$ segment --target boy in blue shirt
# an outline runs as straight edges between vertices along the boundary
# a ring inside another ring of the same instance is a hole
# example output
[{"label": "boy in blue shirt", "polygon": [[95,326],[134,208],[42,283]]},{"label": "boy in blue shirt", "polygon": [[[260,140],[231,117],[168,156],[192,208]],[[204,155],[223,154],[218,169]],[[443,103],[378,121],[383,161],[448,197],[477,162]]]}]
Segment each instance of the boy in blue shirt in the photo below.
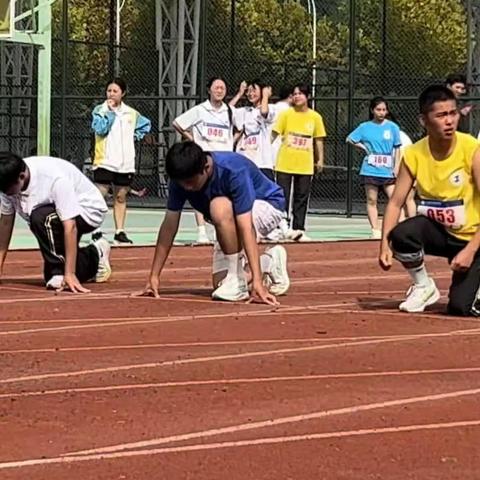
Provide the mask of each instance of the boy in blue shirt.
[{"label": "boy in blue shirt", "polygon": [[[247,283],[252,282],[252,293],[265,303],[273,305],[279,304],[274,295],[284,295],[290,286],[286,264],[288,255],[282,246],[274,246],[260,256],[257,241],[257,237],[265,237],[277,227],[282,220],[285,207],[285,200],[281,188],[269,179],[247,157],[231,152],[205,152],[193,142],[184,142],[173,145],[166,155],[166,171],[170,180],[167,211],[159,232],[155,254],[148,283],[142,294],[159,297],[159,277],[169,253],[179,226],[181,212],[186,201],[196,210],[202,213],[215,228],[218,241],[214,248],[213,261],[213,298],[228,301],[246,300],[250,296]],[[244,254],[248,262],[251,272],[244,271]],[[264,279],[269,287],[269,291],[264,284]]]}]

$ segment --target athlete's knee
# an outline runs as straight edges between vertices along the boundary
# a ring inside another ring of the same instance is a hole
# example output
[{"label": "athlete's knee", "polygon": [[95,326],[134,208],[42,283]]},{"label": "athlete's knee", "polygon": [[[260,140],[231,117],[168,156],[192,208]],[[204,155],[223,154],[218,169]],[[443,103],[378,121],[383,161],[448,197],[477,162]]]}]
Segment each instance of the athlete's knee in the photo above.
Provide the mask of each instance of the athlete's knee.
[{"label": "athlete's knee", "polygon": [[371,207],[377,207],[377,198],[373,197],[367,196],[366,201],[367,205]]},{"label": "athlete's knee", "polygon": [[213,224],[217,226],[225,223],[229,223],[234,222],[234,214],[232,202],[226,197],[215,197],[210,203],[210,217]]},{"label": "athlete's knee", "polygon": [[53,222],[54,220],[58,220],[58,216],[54,204],[50,204],[48,205],[44,205],[37,207],[31,212],[30,217],[30,227],[32,231],[34,231],[39,228],[43,227],[47,221]]},{"label": "athlete's knee", "polygon": [[457,295],[449,297],[449,302],[447,306],[447,310],[448,314],[458,316],[480,316],[480,303],[477,305],[475,305],[475,299],[467,299]]}]

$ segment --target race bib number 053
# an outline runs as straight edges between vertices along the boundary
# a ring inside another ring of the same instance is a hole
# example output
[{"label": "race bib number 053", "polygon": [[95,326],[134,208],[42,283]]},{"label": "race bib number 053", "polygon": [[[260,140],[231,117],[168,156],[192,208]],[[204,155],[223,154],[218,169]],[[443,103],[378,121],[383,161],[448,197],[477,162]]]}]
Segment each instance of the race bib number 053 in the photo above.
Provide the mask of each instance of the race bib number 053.
[{"label": "race bib number 053", "polygon": [[453,229],[459,229],[465,225],[465,209],[463,200],[448,201],[426,200],[420,200],[418,208],[418,213],[428,217],[440,224]]}]

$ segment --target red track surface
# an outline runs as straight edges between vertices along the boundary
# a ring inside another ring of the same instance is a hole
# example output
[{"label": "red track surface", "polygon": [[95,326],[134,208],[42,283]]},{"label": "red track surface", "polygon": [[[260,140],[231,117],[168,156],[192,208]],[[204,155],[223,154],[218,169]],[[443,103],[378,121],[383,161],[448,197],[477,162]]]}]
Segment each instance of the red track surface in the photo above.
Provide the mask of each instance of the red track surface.
[{"label": "red track surface", "polygon": [[[41,287],[39,253],[22,251],[10,255],[0,293],[0,478],[60,480],[147,479],[243,480],[274,479],[396,479],[480,479],[480,321],[443,316],[444,302],[424,315],[401,314],[395,309],[409,283],[399,266],[385,274],[376,266],[376,242],[346,243],[289,246],[292,288],[277,312],[264,305],[218,303],[209,299],[210,252],[208,248],[182,248],[174,250],[163,280],[163,299],[131,298],[128,294],[143,287],[152,255],[152,249],[116,249],[113,255],[114,276],[109,284],[91,286],[91,295],[51,294]],[[442,260],[430,260],[429,268],[444,291],[449,284],[448,266]]]}]

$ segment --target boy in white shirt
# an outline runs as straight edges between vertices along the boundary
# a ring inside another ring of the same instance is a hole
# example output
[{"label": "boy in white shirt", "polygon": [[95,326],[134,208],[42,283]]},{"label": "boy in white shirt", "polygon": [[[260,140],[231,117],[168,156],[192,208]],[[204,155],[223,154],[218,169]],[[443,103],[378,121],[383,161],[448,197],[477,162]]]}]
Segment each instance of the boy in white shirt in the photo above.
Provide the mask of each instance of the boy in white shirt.
[{"label": "boy in white shirt", "polygon": [[82,234],[90,233],[101,225],[108,210],[107,206],[99,190],[84,174],[71,163],[61,159],[45,156],[23,158],[11,152],[0,152],[0,276],[1,276],[11,238],[16,212],[26,221],[37,240],[44,260],[44,276],[47,288],[60,290],[66,288],[75,293],[85,293],[90,291],[81,285],[87,281],[106,282],[110,276],[111,272],[109,261],[110,245],[105,239],[101,239],[86,247],[80,248],[79,244]]}]

